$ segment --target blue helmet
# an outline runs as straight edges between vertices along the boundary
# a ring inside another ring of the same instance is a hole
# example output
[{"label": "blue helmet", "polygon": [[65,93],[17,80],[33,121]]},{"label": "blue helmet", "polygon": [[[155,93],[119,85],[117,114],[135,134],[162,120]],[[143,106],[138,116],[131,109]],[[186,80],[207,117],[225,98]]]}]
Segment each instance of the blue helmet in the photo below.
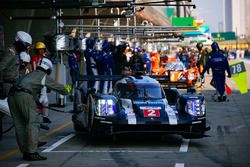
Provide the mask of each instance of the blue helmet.
[{"label": "blue helmet", "polygon": [[211,46],[213,52],[218,52],[220,50],[219,46],[217,42],[213,42]]},{"label": "blue helmet", "polygon": [[102,45],[102,50],[108,50],[110,46],[109,42],[105,40]]},{"label": "blue helmet", "polygon": [[86,47],[92,49],[93,49],[95,43],[94,39],[90,38],[86,39]]},{"label": "blue helmet", "polygon": [[141,52],[141,48],[137,47],[136,49],[135,47],[135,52]]}]

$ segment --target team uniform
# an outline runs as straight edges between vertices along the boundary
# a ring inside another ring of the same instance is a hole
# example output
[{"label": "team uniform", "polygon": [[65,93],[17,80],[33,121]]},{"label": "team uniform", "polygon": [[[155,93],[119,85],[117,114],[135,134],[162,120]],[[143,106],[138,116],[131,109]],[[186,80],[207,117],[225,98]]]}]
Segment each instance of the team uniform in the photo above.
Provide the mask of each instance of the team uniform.
[{"label": "team uniform", "polygon": [[[46,72],[38,69],[17,80],[17,83],[12,88],[8,97],[8,102],[13,119],[16,131],[16,136],[20,151],[23,153],[23,160],[45,160],[46,158],[41,156],[37,153],[38,141],[38,135],[40,124],[35,100],[40,92],[41,89],[45,86],[52,90],[53,90],[63,95],[67,95],[68,93],[64,86],[58,83],[48,76]],[[52,67],[52,62],[51,65]]]},{"label": "team uniform", "polygon": [[226,99],[225,86],[225,82],[226,78],[225,71],[227,71],[229,77],[231,77],[231,74],[229,64],[227,58],[223,52],[224,51],[219,50],[219,47],[216,52],[214,48],[213,50],[208,58],[206,65],[201,75],[203,76],[205,72],[211,68],[216,90],[218,94],[218,100],[221,101],[225,101]]}]

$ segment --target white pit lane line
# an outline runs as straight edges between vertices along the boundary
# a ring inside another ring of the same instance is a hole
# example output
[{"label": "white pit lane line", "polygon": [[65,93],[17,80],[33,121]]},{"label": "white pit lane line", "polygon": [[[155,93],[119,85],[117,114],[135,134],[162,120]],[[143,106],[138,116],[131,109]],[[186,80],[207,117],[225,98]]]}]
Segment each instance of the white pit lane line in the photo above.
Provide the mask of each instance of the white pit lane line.
[{"label": "white pit lane line", "polygon": [[[173,153],[182,152],[186,152],[188,151],[188,147],[190,140],[191,139],[183,139],[179,151],[160,150],[154,150],[156,151],[148,150],[111,150],[77,150],[53,151],[55,148],[62,144],[70,139],[75,136],[75,134],[71,134],[67,136],[58,141],[43,151],[41,152],[45,152],[62,153],[77,153],[75,152],[82,153]],[[176,162],[175,167],[185,167],[185,164],[183,163],[177,163]],[[113,161],[113,159],[99,159],[102,161]],[[27,167],[25,166],[17,166],[20,167]]]},{"label": "white pit lane line", "polygon": [[44,153],[49,152],[50,152],[56,148],[70,139],[75,136],[75,134],[71,134],[61,139],[47,148],[48,149],[46,149],[41,152],[46,152]]},{"label": "white pit lane line", "polygon": [[15,167],[27,167],[31,165],[29,164],[19,164],[19,165]]},{"label": "white pit lane line", "polygon": [[179,152],[187,152],[188,151],[188,147],[189,145],[190,139],[183,139],[182,142],[181,146],[179,150]]},{"label": "white pit lane line", "polygon": [[153,150],[66,150],[64,151],[52,151],[50,152],[57,153],[178,153],[178,151],[161,150],[151,151]]},{"label": "white pit lane line", "polygon": [[114,147],[114,150],[65,150],[53,151],[55,148],[62,144],[70,139],[75,136],[75,134],[71,134],[63,138],[47,148],[41,152],[45,152],[62,153],[171,153],[186,152],[188,151],[188,147],[190,140],[191,139],[183,139],[181,145],[179,149],[179,151],[169,150],[135,150],[115,149]]},{"label": "white pit lane line", "polygon": [[183,163],[177,163],[176,162],[175,167],[184,167],[186,165]]}]

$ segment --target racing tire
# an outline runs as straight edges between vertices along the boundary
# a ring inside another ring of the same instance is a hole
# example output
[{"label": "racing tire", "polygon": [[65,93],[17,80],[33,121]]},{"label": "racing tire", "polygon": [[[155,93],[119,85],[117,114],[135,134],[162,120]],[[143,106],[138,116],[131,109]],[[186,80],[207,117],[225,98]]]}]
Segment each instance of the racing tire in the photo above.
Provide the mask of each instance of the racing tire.
[{"label": "racing tire", "polygon": [[196,134],[195,135],[193,134],[182,134],[182,137],[185,139],[195,139],[202,138],[204,136],[206,129],[206,120],[203,120],[201,124],[193,126],[192,129],[191,133],[192,132]]},{"label": "racing tire", "polygon": [[87,110],[88,114],[86,115],[88,115],[86,119],[87,119],[88,125],[88,129],[90,133],[93,125],[94,114],[95,110],[94,101],[92,95],[90,95],[88,96],[87,105]]},{"label": "racing tire", "polygon": [[86,130],[78,124],[76,123],[72,124],[74,125],[74,130],[77,132],[84,132]]},{"label": "racing tire", "polygon": [[76,115],[72,115],[72,119],[74,130],[77,132],[85,132],[88,130],[82,126],[81,125],[77,120],[76,118],[77,116]]}]

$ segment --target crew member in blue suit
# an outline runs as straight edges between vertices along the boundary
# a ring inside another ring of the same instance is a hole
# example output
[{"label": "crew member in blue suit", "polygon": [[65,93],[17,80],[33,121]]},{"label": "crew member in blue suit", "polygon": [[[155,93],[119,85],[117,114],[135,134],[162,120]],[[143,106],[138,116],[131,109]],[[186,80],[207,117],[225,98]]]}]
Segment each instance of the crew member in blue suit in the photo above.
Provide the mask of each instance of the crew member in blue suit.
[{"label": "crew member in blue suit", "polygon": [[[101,54],[102,58],[103,69],[102,70],[104,73],[104,75],[110,76],[112,75],[113,65],[114,64],[113,55],[111,51],[109,49],[110,45],[108,41],[106,40],[105,40],[102,45],[102,50],[100,54]],[[106,93],[104,94],[111,93],[112,91],[112,82],[111,80],[109,81],[104,81],[104,83],[102,85],[101,89],[102,93]]]},{"label": "crew member in blue suit", "polygon": [[145,69],[147,74],[150,74],[151,72],[151,62],[150,57],[148,53],[146,53],[146,49],[142,49],[142,53],[143,61],[146,63],[145,67],[146,65]]},{"label": "crew member in blue suit", "polygon": [[226,97],[225,88],[225,83],[226,77],[225,72],[226,70],[229,78],[231,77],[231,73],[228,61],[226,56],[222,50],[220,50],[218,43],[214,42],[211,44],[212,51],[209,56],[206,64],[205,67],[202,72],[201,75],[202,79],[204,77],[204,73],[210,68],[212,69],[212,73],[216,89],[218,97],[218,101],[220,102],[222,101],[226,101],[227,95]]},{"label": "crew member in blue suit", "polygon": [[[84,55],[86,60],[87,68],[87,75],[90,76],[98,75],[96,60],[96,56],[97,54],[95,50],[94,49],[95,40],[91,38],[88,38],[86,41],[86,50],[84,51]],[[88,88],[95,88],[97,91],[99,86],[98,84],[100,83],[97,81],[89,81],[88,84]]]}]

